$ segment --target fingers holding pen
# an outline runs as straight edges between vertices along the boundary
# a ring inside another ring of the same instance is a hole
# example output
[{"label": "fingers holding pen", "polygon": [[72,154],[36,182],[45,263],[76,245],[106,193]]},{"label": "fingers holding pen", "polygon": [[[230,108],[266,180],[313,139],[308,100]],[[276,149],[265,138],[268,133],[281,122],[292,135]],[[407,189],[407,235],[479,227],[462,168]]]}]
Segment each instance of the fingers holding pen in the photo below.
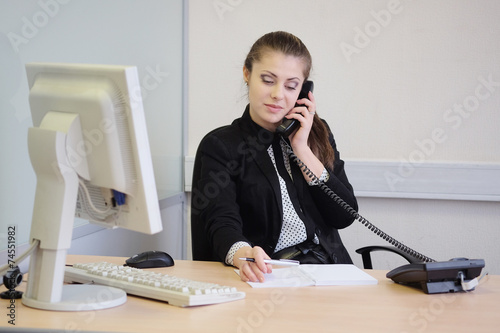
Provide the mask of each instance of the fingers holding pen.
[{"label": "fingers holding pen", "polygon": [[265,280],[264,272],[263,272],[258,268],[256,263],[248,262],[244,264],[243,264],[241,268],[240,269],[240,275],[242,280],[246,282],[264,282]]},{"label": "fingers holding pen", "polygon": [[[234,258],[235,265],[240,269],[240,276],[243,281],[248,282],[265,282],[265,274],[273,272],[271,265],[265,263],[263,259],[269,259],[269,257],[262,248],[256,246],[252,248],[246,247],[241,249],[236,252]],[[243,257],[250,258],[254,258],[254,262],[246,261],[238,259]]]}]

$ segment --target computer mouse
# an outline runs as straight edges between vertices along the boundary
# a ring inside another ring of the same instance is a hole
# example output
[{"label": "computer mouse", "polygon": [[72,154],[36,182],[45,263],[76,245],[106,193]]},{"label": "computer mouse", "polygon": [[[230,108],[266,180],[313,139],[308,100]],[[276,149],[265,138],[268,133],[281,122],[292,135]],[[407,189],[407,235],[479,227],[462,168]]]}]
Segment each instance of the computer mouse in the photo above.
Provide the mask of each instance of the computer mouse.
[{"label": "computer mouse", "polygon": [[148,251],[135,255],[126,260],[126,266],[137,268],[150,268],[169,267],[174,265],[174,261],[170,255],[164,252],[160,251]]}]

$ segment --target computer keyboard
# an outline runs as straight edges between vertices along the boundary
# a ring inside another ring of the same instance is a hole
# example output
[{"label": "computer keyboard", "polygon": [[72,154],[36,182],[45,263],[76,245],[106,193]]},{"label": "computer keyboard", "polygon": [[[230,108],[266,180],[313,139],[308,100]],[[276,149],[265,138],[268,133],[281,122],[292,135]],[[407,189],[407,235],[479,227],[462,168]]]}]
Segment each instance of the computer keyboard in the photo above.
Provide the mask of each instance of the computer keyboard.
[{"label": "computer keyboard", "polygon": [[167,302],[172,305],[177,306],[184,307],[215,304],[243,299],[246,293],[238,291],[235,287],[222,286],[217,284],[191,280],[145,270],[103,262],[97,263],[81,263],[65,267],[65,282],[70,283],[74,282],[81,283],[92,283],[119,288],[129,294],[154,299]]}]

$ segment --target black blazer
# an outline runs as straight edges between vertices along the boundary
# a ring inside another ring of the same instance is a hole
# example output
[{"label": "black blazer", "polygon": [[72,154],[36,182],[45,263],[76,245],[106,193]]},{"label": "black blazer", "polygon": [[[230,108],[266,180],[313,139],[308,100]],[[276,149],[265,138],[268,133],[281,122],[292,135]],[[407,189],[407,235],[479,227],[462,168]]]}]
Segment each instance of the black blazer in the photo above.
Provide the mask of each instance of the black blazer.
[{"label": "black blazer", "polygon": [[[191,208],[192,247],[194,260],[212,260],[224,262],[227,253],[232,245],[239,241],[245,241],[254,246],[261,246],[271,257],[278,241],[282,225],[282,202],[279,181],[267,149],[275,138],[275,134],[252,122],[248,105],[243,115],[228,126],[221,127],[210,132],[202,139],[196,154],[193,174]],[[336,263],[353,263],[344,246],[337,231],[350,225],[354,219],[318,187],[308,185],[297,165],[291,161],[291,166],[295,190],[290,193],[291,198],[300,216],[306,225],[309,240],[316,233],[323,245]],[[330,177],[326,184],[353,208],[357,210],[357,202],[344,170],[344,162],[340,159],[333,136],[330,131],[330,142],[335,152],[334,170],[329,170]],[[279,156],[281,152],[275,152],[275,156]]]}]

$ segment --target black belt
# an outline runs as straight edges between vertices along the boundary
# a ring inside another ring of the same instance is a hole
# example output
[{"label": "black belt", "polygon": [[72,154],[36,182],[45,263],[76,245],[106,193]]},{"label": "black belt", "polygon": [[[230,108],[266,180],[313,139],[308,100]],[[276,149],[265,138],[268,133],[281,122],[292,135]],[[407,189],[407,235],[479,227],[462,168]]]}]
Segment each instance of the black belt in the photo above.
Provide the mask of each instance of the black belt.
[{"label": "black belt", "polygon": [[328,254],[320,244],[316,244],[311,241],[307,241],[300,244],[288,247],[277,252],[272,255],[272,259],[279,259],[298,260],[302,264],[333,264],[334,262]]}]

